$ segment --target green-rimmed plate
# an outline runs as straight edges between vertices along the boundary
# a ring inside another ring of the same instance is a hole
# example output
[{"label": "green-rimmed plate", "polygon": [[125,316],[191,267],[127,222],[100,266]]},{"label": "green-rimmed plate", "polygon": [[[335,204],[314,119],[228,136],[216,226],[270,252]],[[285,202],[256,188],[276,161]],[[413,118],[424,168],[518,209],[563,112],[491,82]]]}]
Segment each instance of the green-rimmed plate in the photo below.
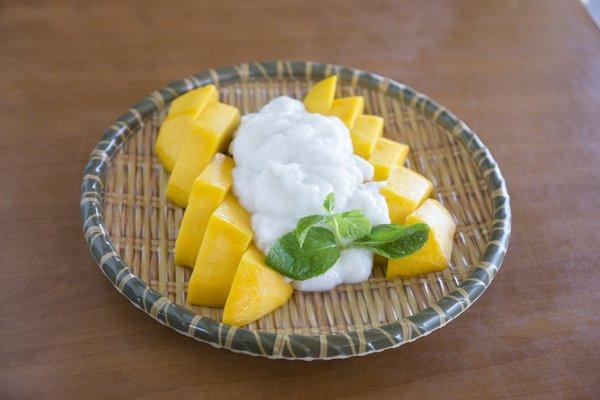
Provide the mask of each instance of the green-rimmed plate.
[{"label": "green-rimmed plate", "polygon": [[[487,148],[465,124],[443,107],[407,86],[377,75],[342,66],[312,62],[273,61],[237,65],[208,71],[180,80],[152,93],[131,108],[108,128],[95,148],[85,169],[81,191],[81,211],[84,233],[94,259],[114,286],[136,306],[158,321],[184,334],[214,346],[248,354],[277,358],[309,360],[339,358],[372,353],[407,343],[443,326],[464,311],[488,287],[501,265],[508,245],[511,228],[509,197],[500,169]],[[350,285],[343,285],[324,293],[295,292],[287,305],[245,327],[237,328],[220,323],[222,309],[192,306],[185,302],[190,269],[174,265],[173,248],[183,210],[166,201],[165,192],[168,175],[155,158],[154,144],[158,130],[172,99],[192,89],[210,83],[218,86],[222,101],[240,108],[243,114],[256,111],[271,99],[281,95],[301,98],[313,83],[331,74],[340,76],[337,96],[364,95],[366,113],[383,116],[385,123],[385,136],[409,144],[412,151],[406,163],[435,183],[434,197],[443,203],[453,215],[458,224],[451,265],[446,271],[412,279],[385,281],[383,266],[376,265],[368,282]]]}]

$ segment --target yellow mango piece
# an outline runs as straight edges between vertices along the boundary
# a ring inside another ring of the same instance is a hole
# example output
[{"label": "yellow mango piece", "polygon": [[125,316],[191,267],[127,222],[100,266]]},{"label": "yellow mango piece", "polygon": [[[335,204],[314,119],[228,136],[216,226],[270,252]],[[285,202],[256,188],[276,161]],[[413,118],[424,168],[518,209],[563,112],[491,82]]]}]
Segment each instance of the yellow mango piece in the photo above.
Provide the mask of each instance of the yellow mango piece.
[{"label": "yellow mango piece", "polygon": [[361,114],[357,116],[354,126],[351,132],[351,136],[354,153],[362,158],[369,159],[375,148],[378,139],[382,136],[384,123],[382,118],[378,116],[368,115]]},{"label": "yellow mango piece", "polygon": [[197,129],[197,122],[189,115],[181,115],[165,120],[161,126],[156,141],[156,153],[159,160],[166,170],[170,172],[173,168],[185,139],[189,133]]},{"label": "yellow mango piece", "polygon": [[387,180],[393,168],[398,165],[403,165],[407,157],[410,146],[382,137],[377,140],[375,148],[372,154],[368,160],[374,167],[374,180],[378,181]]},{"label": "yellow mango piece", "polygon": [[200,174],[194,182],[188,202],[179,230],[175,246],[175,264],[183,266],[194,267],[196,259],[210,216],[223,201],[229,191],[232,184],[232,177],[231,172],[234,166],[233,159],[218,152],[213,158],[211,162]]},{"label": "yellow mango piece", "polygon": [[179,156],[175,164],[168,182],[166,194],[171,201],[181,207],[186,207],[194,180],[207,165],[216,153],[225,150],[240,120],[240,113],[237,108],[223,103],[213,103],[208,105],[197,120],[198,128],[189,133],[183,145]]},{"label": "yellow mango piece", "polygon": [[219,98],[218,91],[214,85],[208,85],[192,90],[178,97],[172,101],[168,112],[167,119],[181,115],[189,115],[194,119],[198,118],[206,106],[208,104],[217,102]]},{"label": "yellow mango piece", "polygon": [[292,286],[284,280],[284,277],[264,264],[265,257],[255,246],[250,246],[241,259],[225,304],[222,321],[226,324],[237,326],[242,326],[254,321],[282,306],[288,301],[293,292]]},{"label": "yellow mango piece", "polygon": [[386,278],[391,279],[397,277],[408,278],[443,270],[449,265],[456,225],[452,216],[438,201],[431,199],[427,199],[424,203],[406,218],[406,224],[424,223],[428,225],[430,229],[428,240],[423,247],[416,252],[406,257],[398,259],[389,259]]},{"label": "yellow mango piece", "polygon": [[337,80],[337,75],[333,75],[313,85],[303,100],[306,110],[312,113],[326,114],[332,106],[332,103],[334,99]]},{"label": "yellow mango piece", "polygon": [[354,96],[352,97],[347,97],[335,99],[333,100],[331,108],[327,113],[329,115],[336,116],[350,129],[352,129],[358,116],[363,113],[364,107],[364,98],[361,96]]},{"label": "yellow mango piece", "polygon": [[156,153],[162,165],[170,172],[171,172],[178,157],[182,146],[189,133],[197,129],[198,127],[195,121],[208,104],[215,103],[218,99],[218,93],[214,85],[208,85],[201,88],[193,90],[179,97],[172,102],[168,116],[161,126],[156,142]]},{"label": "yellow mango piece", "polygon": [[244,253],[250,244],[253,234],[251,225],[250,216],[230,193],[218,208],[211,215],[198,253],[192,274],[189,281],[187,302],[191,304],[216,307],[224,306],[239,263]]},{"label": "yellow mango piece", "polygon": [[390,218],[392,223],[404,224],[406,217],[418,207],[431,193],[433,186],[431,182],[420,174],[402,166],[396,166],[388,177],[386,186],[380,189],[380,193],[385,197],[388,207]]}]

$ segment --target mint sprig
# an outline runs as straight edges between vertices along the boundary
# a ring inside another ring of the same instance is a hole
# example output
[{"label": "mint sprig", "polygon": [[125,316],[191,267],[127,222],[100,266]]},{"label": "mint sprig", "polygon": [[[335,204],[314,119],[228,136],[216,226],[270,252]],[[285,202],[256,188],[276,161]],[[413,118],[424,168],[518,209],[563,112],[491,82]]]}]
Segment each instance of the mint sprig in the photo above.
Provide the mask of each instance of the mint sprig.
[{"label": "mint sprig", "polygon": [[332,213],[335,206],[335,196],[334,192],[330,192],[326,197],[324,201],[323,206],[328,213],[330,214]]},{"label": "mint sprig", "polygon": [[298,222],[296,228],[293,233],[296,235],[298,242],[301,248],[304,242],[307,235],[313,227],[323,224],[328,223],[330,219],[330,215],[312,215],[301,218]]},{"label": "mint sprig", "polygon": [[361,210],[353,210],[340,213],[334,213],[335,203],[335,196],[333,192],[326,196],[323,206],[327,214],[323,215],[311,215],[301,218],[298,222],[295,230],[284,235],[273,244],[265,260],[266,264],[283,275],[295,280],[305,280],[322,274],[331,268],[339,258],[341,250],[353,247],[362,247],[389,259],[405,257],[417,251],[426,243],[429,233],[429,227],[424,224],[416,224],[407,226],[396,224],[383,224],[372,228],[370,222]]},{"label": "mint sprig", "polygon": [[323,204],[323,208],[327,211],[327,215],[311,215],[301,218],[298,222],[295,231],[300,247],[302,247],[307,235],[313,227],[320,226],[328,226],[334,235],[336,242],[343,247],[346,242],[359,239],[369,234],[371,230],[371,223],[361,210],[355,210],[339,213],[333,213],[333,209],[335,205],[335,196],[333,192],[327,195]]},{"label": "mint sprig", "polygon": [[359,239],[367,235],[371,232],[371,225],[369,220],[361,210],[353,210],[337,214],[332,215],[332,223],[335,227],[335,231],[337,235],[338,240],[354,240]]},{"label": "mint sprig", "polygon": [[282,274],[294,280],[304,280],[322,274],[332,267],[340,256],[340,250],[331,231],[322,227],[316,227],[309,230],[305,238],[303,246],[300,245],[294,232],[290,232],[280,238],[273,244],[265,261],[265,263]]},{"label": "mint sprig", "polygon": [[401,258],[405,257],[413,253],[422,247],[428,239],[429,229],[426,224],[420,223],[407,226],[392,224],[380,225],[373,228],[370,234],[352,243],[356,247],[362,247],[370,250],[375,253],[390,259]]}]

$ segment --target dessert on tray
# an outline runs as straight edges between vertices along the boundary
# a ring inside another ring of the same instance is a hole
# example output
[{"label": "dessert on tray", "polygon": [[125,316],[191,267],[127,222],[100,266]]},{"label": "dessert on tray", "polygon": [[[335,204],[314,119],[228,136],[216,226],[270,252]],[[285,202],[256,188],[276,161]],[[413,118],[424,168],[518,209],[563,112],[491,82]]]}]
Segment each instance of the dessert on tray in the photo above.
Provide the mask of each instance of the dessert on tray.
[{"label": "dessert on tray", "polygon": [[332,76],[314,85],[306,95],[303,102],[287,97],[274,98],[258,112],[240,117],[239,109],[219,101],[218,90],[212,84],[193,90],[174,100],[156,139],[156,152],[161,163],[171,174],[167,186],[167,199],[185,209],[175,247],[175,264],[193,269],[188,286],[187,301],[191,304],[223,308],[223,323],[240,326],[252,322],[286,303],[294,291],[326,291],[342,284],[358,283],[369,279],[375,256],[387,263],[386,279],[409,278],[443,270],[449,265],[456,225],[452,216],[441,203],[430,198],[433,186],[427,178],[404,166],[410,146],[383,137],[384,121],[382,117],[364,114],[364,99],[360,96],[335,98],[337,76]]}]

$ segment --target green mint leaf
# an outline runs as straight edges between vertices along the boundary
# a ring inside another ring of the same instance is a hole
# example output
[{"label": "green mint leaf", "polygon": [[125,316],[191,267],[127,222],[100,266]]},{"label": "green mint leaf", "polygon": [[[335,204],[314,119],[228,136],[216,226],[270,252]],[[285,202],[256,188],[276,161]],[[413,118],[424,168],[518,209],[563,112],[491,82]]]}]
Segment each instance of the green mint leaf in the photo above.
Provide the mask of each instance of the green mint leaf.
[{"label": "green mint leaf", "polygon": [[338,259],[340,255],[340,250],[331,231],[322,227],[314,227],[309,229],[301,248],[295,232],[289,232],[277,240],[272,246],[265,260],[266,264],[283,275],[295,280],[305,280],[322,274],[332,267]]},{"label": "green mint leaf", "polygon": [[424,246],[429,236],[429,227],[425,224],[423,223],[406,226],[394,224],[380,225],[373,228],[371,234],[360,239],[352,245],[362,247],[369,249],[375,253],[390,259],[405,257],[415,252]]},{"label": "green mint leaf", "polygon": [[336,226],[333,227],[336,233],[339,237],[339,239],[348,240],[354,240],[362,238],[371,232],[371,223],[361,210],[353,210],[341,213],[332,215],[333,222]]},{"label": "green mint leaf", "polygon": [[377,244],[384,242],[390,242],[395,240],[399,238],[405,234],[405,230],[408,226],[397,224],[384,224],[373,227],[369,236],[364,238],[359,242],[364,243],[368,243],[373,242]]},{"label": "green mint leaf", "polygon": [[328,213],[332,213],[333,210],[335,206],[335,196],[334,192],[330,192],[326,197],[324,201],[323,206],[328,212]]},{"label": "green mint leaf", "polygon": [[300,247],[302,247],[304,243],[305,239],[311,228],[312,228],[322,223],[326,223],[331,217],[327,215],[311,215],[301,218],[298,222],[295,231]]}]

